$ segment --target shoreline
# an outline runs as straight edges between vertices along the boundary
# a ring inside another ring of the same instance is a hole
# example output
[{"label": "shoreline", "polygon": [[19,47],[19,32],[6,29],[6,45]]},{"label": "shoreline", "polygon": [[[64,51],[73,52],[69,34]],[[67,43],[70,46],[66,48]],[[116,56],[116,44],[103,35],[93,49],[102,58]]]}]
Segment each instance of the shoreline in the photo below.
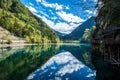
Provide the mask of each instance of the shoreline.
[{"label": "shoreline", "polygon": [[13,43],[11,44],[0,44],[0,48],[3,47],[18,47],[29,46],[36,45],[40,45],[53,44],[51,45],[58,44],[63,44],[61,43]]},{"label": "shoreline", "polygon": [[21,47],[29,45],[39,45],[37,44],[33,44],[29,43],[31,44],[27,43],[21,43],[23,44],[19,43],[17,44],[0,44],[0,48],[3,47]]},{"label": "shoreline", "polygon": [[0,44],[0,48],[3,47],[22,47],[26,46],[39,45],[57,45],[55,44],[60,45],[70,45],[71,46],[72,45],[79,46],[87,44],[91,44],[89,43],[78,43],[80,44],[76,43],[74,43],[70,42],[72,43],[68,43],[62,42],[64,43],[38,43],[40,44],[36,43],[18,43],[6,44]]}]

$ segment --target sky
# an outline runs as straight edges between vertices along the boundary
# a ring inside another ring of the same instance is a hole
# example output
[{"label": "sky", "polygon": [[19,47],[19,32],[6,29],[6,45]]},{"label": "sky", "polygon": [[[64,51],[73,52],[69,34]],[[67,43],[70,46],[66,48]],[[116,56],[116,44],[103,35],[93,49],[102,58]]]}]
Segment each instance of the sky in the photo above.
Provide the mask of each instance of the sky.
[{"label": "sky", "polygon": [[81,24],[91,17],[92,16],[94,16],[95,7],[97,0],[21,0],[21,1],[31,12],[39,17],[45,22],[53,29],[61,33],[68,34],[70,33]]}]

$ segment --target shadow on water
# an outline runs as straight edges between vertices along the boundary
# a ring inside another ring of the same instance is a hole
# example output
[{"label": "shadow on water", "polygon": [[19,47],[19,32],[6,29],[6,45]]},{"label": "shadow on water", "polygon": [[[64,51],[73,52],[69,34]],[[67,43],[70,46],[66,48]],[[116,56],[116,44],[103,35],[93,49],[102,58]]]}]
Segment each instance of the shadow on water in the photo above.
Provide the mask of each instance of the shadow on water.
[{"label": "shadow on water", "polygon": [[[47,80],[49,79],[56,80],[60,79],[65,80],[63,79],[70,80],[94,80],[95,78],[95,71],[94,67],[91,62],[90,45],[88,44],[83,44],[67,45],[62,44],[64,45],[46,45],[32,46],[18,47],[14,47],[8,48],[10,49],[4,48],[0,49],[1,53],[0,54],[0,80],[18,80],[31,79],[31,78],[35,80]],[[36,75],[36,76],[34,75],[35,73]],[[30,75],[29,76],[29,77],[26,76]]]},{"label": "shadow on water", "polygon": [[96,70],[96,80],[120,80],[120,55],[119,57],[120,52],[119,54],[120,50],[119,45],[105,45],[104,47],[100,48],[99,47],[99,46],[94,45],[92,48],[91,59],[92,57],[92,63],[94,66]]}]

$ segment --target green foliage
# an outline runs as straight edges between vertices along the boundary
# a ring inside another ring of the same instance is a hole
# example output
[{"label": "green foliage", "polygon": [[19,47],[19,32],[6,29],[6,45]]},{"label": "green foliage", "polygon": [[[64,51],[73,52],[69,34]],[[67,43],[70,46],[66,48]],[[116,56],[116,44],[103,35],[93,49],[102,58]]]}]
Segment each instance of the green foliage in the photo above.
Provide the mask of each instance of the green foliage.
[{"label": "green foliage", "polygon": [[31,13],[20,1],[21,0],[1,0],[0,3],[0,26],[1,26],[8,30],[13,34],[16,36],[23,38],[24,38],[28,41],[26,42],[35,43],[48,42],[52,42],[54,43],[59,42],[59,38],[58,37],[50,28],[50,27],[39,18]]},{"label": "green foliage", "polygon": [[90,29],[86,28],[82,37],[82,39],[88,42],[90,42],[92,38],[92,35],[94,31],[96,28],[96,26],[91,27]]},{"label": "green foliage", "polygon": [[8,10],[12,3],[12,0],[1,0],[0,3],[0,7],[4,9],[4,10]]},{"label": "green foliage", "polygon": [[31,33],[29,36],[25,36],[26,41],[32,43],[41,43],[42,42],[42,38],[41,38],[40,34],[35,33]]}]

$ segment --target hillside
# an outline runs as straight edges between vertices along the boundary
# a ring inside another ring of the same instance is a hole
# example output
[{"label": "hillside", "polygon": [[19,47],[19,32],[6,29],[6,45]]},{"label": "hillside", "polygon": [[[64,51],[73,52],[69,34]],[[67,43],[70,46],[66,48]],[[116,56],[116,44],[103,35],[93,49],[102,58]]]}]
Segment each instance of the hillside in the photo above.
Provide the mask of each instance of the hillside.
[{"label": "hillside", "polygon": [[69,34],[63,37],[65,38],[62,39],[65,39],[68,40],[66,39],[71,40],[79,40],[83,35],[86,28],[90,28],[95,25],[94,18],[95,17],[92,17],[90,18],[82,24],[79,26],[73,31]]},{"label": "hillside", "polygon": [[40,43],[47,42],[51,43],[51,42],[55,43],[59,41],[59,38],[58,37],[50,27],[39,18],[31,13],[20,1],[21,0],[1,0],[0,3],[0,26],[6,29],[12,34],[18,37],[24,38],[27,42],[34,43]]}]

